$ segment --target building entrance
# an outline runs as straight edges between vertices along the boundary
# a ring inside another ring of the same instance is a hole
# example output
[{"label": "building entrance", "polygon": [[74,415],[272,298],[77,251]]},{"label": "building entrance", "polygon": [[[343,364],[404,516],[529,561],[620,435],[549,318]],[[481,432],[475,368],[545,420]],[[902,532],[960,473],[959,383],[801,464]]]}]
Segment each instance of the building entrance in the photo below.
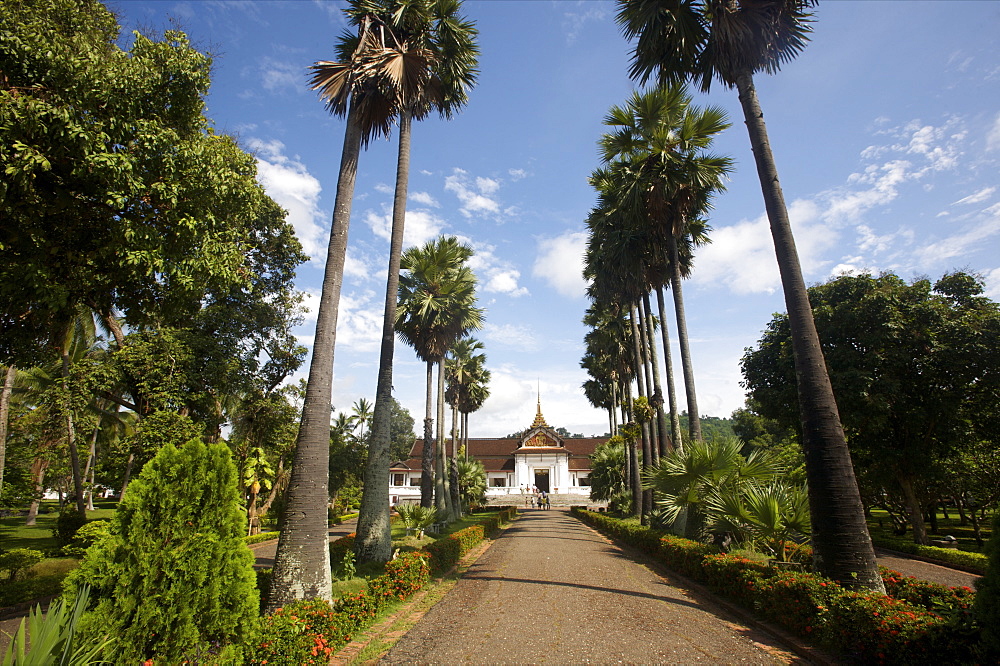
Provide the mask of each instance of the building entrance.
[{"label": "building entrance", "polygon": [[534,485],[537,487],[538,491],[543,491],[550,494],[549,475],[549,469],[534,469]]}]

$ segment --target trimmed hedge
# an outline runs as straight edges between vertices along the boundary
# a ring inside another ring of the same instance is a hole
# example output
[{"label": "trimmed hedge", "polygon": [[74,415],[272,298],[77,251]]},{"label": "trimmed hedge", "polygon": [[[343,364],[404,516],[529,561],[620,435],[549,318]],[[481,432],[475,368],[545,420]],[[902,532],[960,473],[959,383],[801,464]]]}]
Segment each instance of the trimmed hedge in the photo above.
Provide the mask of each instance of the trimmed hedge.
[{"label": "trimmed hedge", "polygon": [[249,545],[277,539],[281,533],[277,531],[272,531],[270,532],[263,532],[256,534],[243,537],[244,540],[247,545]]},{"label": "trimmed hedge", "polygon": [[918,545],[907,539],[893,539],[872,535],[872,542],[876,546],[926,558],[971,569],[980,574],[984,573],[987,567],[988,558],[986,554],[969,552],[953,549],[930,546]]},{"label": "trimmed hedge", "polygon": [[741,557],[719,554],[715,547],[667,535],[607,516],[573,507],[574,515],[610,535],[651,554],[670,568],[706,584],[714,591],[749,609],[754,613],[850,660],[865,663],[916,664],[936,660],[942,663],[970,663],[980,658],[979,631],[971,611],[975,595],[969,587],[951,588],[903,576],[897,572],[880,568],[889,596],[867,591],[850,591],[819,575],[785,571]]},{"label": "trimmed hedge", "polygon": [[[383,609],[393,602],[406,599],[425,585],[432,573],[447,570],[488,535],[492,534],[516,515],[516,507],[507,507],[479,523],[438,539],[422,552],[408,552],[385,564],[385,574],[370,581],[366,591],[344,595],[331,604],[316,600],[295,602],[263,618],[256,636],[244,649],[245,665],[296,666],[300,664],[326,664],[331,654],[349,642],[355,634],[369,626]],[[332,561],[339,561],[347,553],[352,551],[356,534],[351,534],[330,543]]]}]

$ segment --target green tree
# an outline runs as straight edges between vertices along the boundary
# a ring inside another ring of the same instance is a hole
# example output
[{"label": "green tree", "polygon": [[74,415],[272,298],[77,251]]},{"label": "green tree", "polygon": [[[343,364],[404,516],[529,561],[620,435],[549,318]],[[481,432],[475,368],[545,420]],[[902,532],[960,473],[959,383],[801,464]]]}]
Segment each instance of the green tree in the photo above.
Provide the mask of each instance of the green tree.
[{"label": "green tree", "polygon": [[475,42],[478,33],[473,23],[462,17],[460,0],[373,0],[370,4],[378,19],[382,50],[375,52],[375,63],[382,75],[380,85],[391,91],[393,107],[398,110],[399,142],[390,247],[372,437],[370,444],[369,465],[365,472],[365,493],[359,518],[355,551],[362,560],[386,561],[391,555],[391,536],[386,496],[388,492],[389,446],[393,361],[397,304],[409,170],[412,119],[420,120],[435,110],[444,118],[449,118],[464,105],[477,76],[478,48]]},{"label": "green tree", "polygon": [[989,559],[984,576],[975,581],[976,593],[974,607],[974,612],[982,629],[982,643],[986,657],[1000,658],[1000,511],[994,517],[991,536],[987,549],[987,554]]},{"label": "green tree", "polygon": [[620,435],[615,435],[607,442],[598,446],[591,455],[590,490],[591,497],[596,500],[607,501],[613,509],[627,505],[630,500],[628,481],[625,474],[625,468],[626,454],[624,440]]},{"label": "green tree", "polygon": [[462,509],[482,503],[485,499],[485,495],[487,487],[487,477],[483,463],[475,459],[470,459],[456,456],[457,484]]},{"label": "green tree", "polygon": [[408,459],[415,440],[414,425],[414,420],[409,411],[397,400],[393,398],[390,427],[390,456],[392,461],[404,461]]},{"label": "green tree", "polygon": [[255,625],[259,603],[251,553],[242,539],[246,529],[236,470],[225,444],[206,444],[195,438],[178,447],[168,440],[144,469],[116,510],[108,535],[88,550],[81,565],[65,582],[70,599],[80,593],[81,587],[89,584],[94,607],[84,619],[80,630],[90,636],[115,636],[108,658],[114,663],[136,663],[150,658],[176,664],[205,653],[212,643],[242,643]]},{"label": "green tree", "polygon": [[476,278],[466,264],[473,251],[453,237],[441,237],[422,246],[408,249],[402,259],[402,267],[406,272],[401,276],[399,288],[399,306],[395,330],[402,340],[413,347],[418,357],[427,364],[426,405],[424,428],[423,475],[421,490],[421,504],[429,505],[432,489],[429,482],[434,479],[433,493],[435,506],[442,515],[448,515],[450,499],[445,486],[443,441],[433,439],[433,407],[435,403],[433,388],[433,367],[439,366],[437,399],[439,425],[443,416],[444,380],[443,361],[450,348],[461,338],[482,325],[482,310],[475,306]]},{"label": "green tree", "polygon": [[0,285],[0,360],[31,366],[50,340],[58,340],[81,304],[105,315],[119,310],[134,327],[193,310],[210,294],[221,295],[251,288],[255,268],[247,242],[256,229],[291,248],[296,246],[289,227],[284,235],[274,233],[285,225],[282,212],[257,183],[255,162],[232,138],[214,133],[203,111],[208,88],[211,59],[191,47],[183,33],[169,30],[159,42],[136,33],[127,52],[117,46],[119,28],[112,13],[95,0],[35,0],[8,5],[0,18],[0,69],[5,73],[0,89],[0,158],[6,169],[0,176]]},{"label": "green tree", "polygon": [[[887,490],[902,496],[917,543],[926,543],[923,509],[932,496],[932,483],[945,463],[975,441],[996,441],[996,414],[1000,408],[1000,354],[994,341],[1000,336],[1000,306],[984,296],[981,280],[964,273],[948,274],[934,284],[923,278],[908,284],[893,273],[839,277],[809,290],[817,328],[823,337],[830,376],[839,404],[843,406],[844,426],[858,465]],[[796,395],[778,384],[791,382],[795,369],[788,352],[791,333],[786,315],[775,315],[755,349],[748,350],[742,362],[745,386],[763,415],[777,420],[787,428],[796,425]]]},{"label": "green tree", "polygon": [[813,318],[775,163],[753,80],[755,73],[775,73],[805,47],[810,33],[814,0],[785,0],[781,2],[760,2],[745,0],[686,0],[666,5],[660,0],[619,0],[618,20],[627,39],[635,41],[630,76],[643,82],[656,75],[661,85],[695,79],[706,93],[715,79],[738,91],[753,151],[774,243],[787,309],[791,323],[803,447],[806,455],[815,556],[818,570],[846,586],[883,590],[844,433]]}]

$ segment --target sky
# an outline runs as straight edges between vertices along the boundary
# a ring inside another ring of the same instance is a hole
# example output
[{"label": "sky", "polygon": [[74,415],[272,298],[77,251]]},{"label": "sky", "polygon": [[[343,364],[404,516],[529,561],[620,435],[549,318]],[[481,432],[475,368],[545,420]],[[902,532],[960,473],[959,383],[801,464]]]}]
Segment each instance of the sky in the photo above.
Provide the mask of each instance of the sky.
[{"label": "sky", "polygon": [[[444,233],[471,244],[487,324],[476,335],[484,343],[492,378],[490,399],[469,420],[473,437],[500,437],[531,425],[538,395],[548,424],[590,436],[608,431],[607,413],[590,406],[582,393],[583,315],[588,305],[582,272],[586,217],[597,200],[587,178],[600,163],[596,146],[608,108],[624,103],[636,86],[627,76],[631,49],[615,23],[615,3],[592,0],[466,0],[462,9],[480,31],[480,74],[467,106],[449,122],[435,117],[414,124],[405,246],[422,244]],[[827,0],[819,4],[811,44],[775,76],[757,76],[756,83],[807,283],[817,284],[844,273],[892,271],[907,280],[966,270],[981,274],[993,299],[1000,299],[1000,113],[1000,3],[956,0]],[[195,46],[215,56],[207,113],[218,131],[234,135],[257,158],[260,182],[284,208],[310,259],[296,274],[310,311],[296,332],[304,346],[312,345],[345,124],[330,114],[306,84],[309,64],[333,57],[333,45],[346,27],[341,2],[310,0],[131,1],[109,3],[125,29],[155,34],[172,27],[186,31]],[[699,250],[684,290],[699,406],[703,415],[727,417],[744,402],[739,363],[745,349],[754,346],[773,314],[785,309],[760,189],[736,93],[715,83],[710,94],[695,93],[694,104],[724,107],[733,125],[716,140],[712,151],[732,156],[737,165],[710,217],[712,244]],[[333,405],[346,412],[358,398],[374,399],[388,254],[388,238],[397,149],[394,137],[374,142],[360,157],[336,347]],[[393,393],[419,422],[424,410],[425,367],[407,345],[396,343]]]}]

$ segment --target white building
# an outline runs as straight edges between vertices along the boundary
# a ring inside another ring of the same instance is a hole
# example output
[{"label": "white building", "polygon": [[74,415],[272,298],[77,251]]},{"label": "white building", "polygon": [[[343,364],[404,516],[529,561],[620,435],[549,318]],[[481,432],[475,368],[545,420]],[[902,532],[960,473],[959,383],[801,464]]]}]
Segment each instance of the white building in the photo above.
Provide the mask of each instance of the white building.
[{"label": "white building", "polygon": [[[469,457],[479,460],[484,466],[487,476],[487,499],[497,501],[511,494],[510,502],[521,503],[520,495],[529,493],[536,489],[554,495],[579,495],[589,499],[590,489],[590,454],[609,438],[563,438],[546,423],[539,404],[535,419],[530,428],[518,438],[484,438],[468,440]],[[420,502],[422,439],[417,439],[412,448],[408,460],[395,462],[390,468],[390,504]]]}]

